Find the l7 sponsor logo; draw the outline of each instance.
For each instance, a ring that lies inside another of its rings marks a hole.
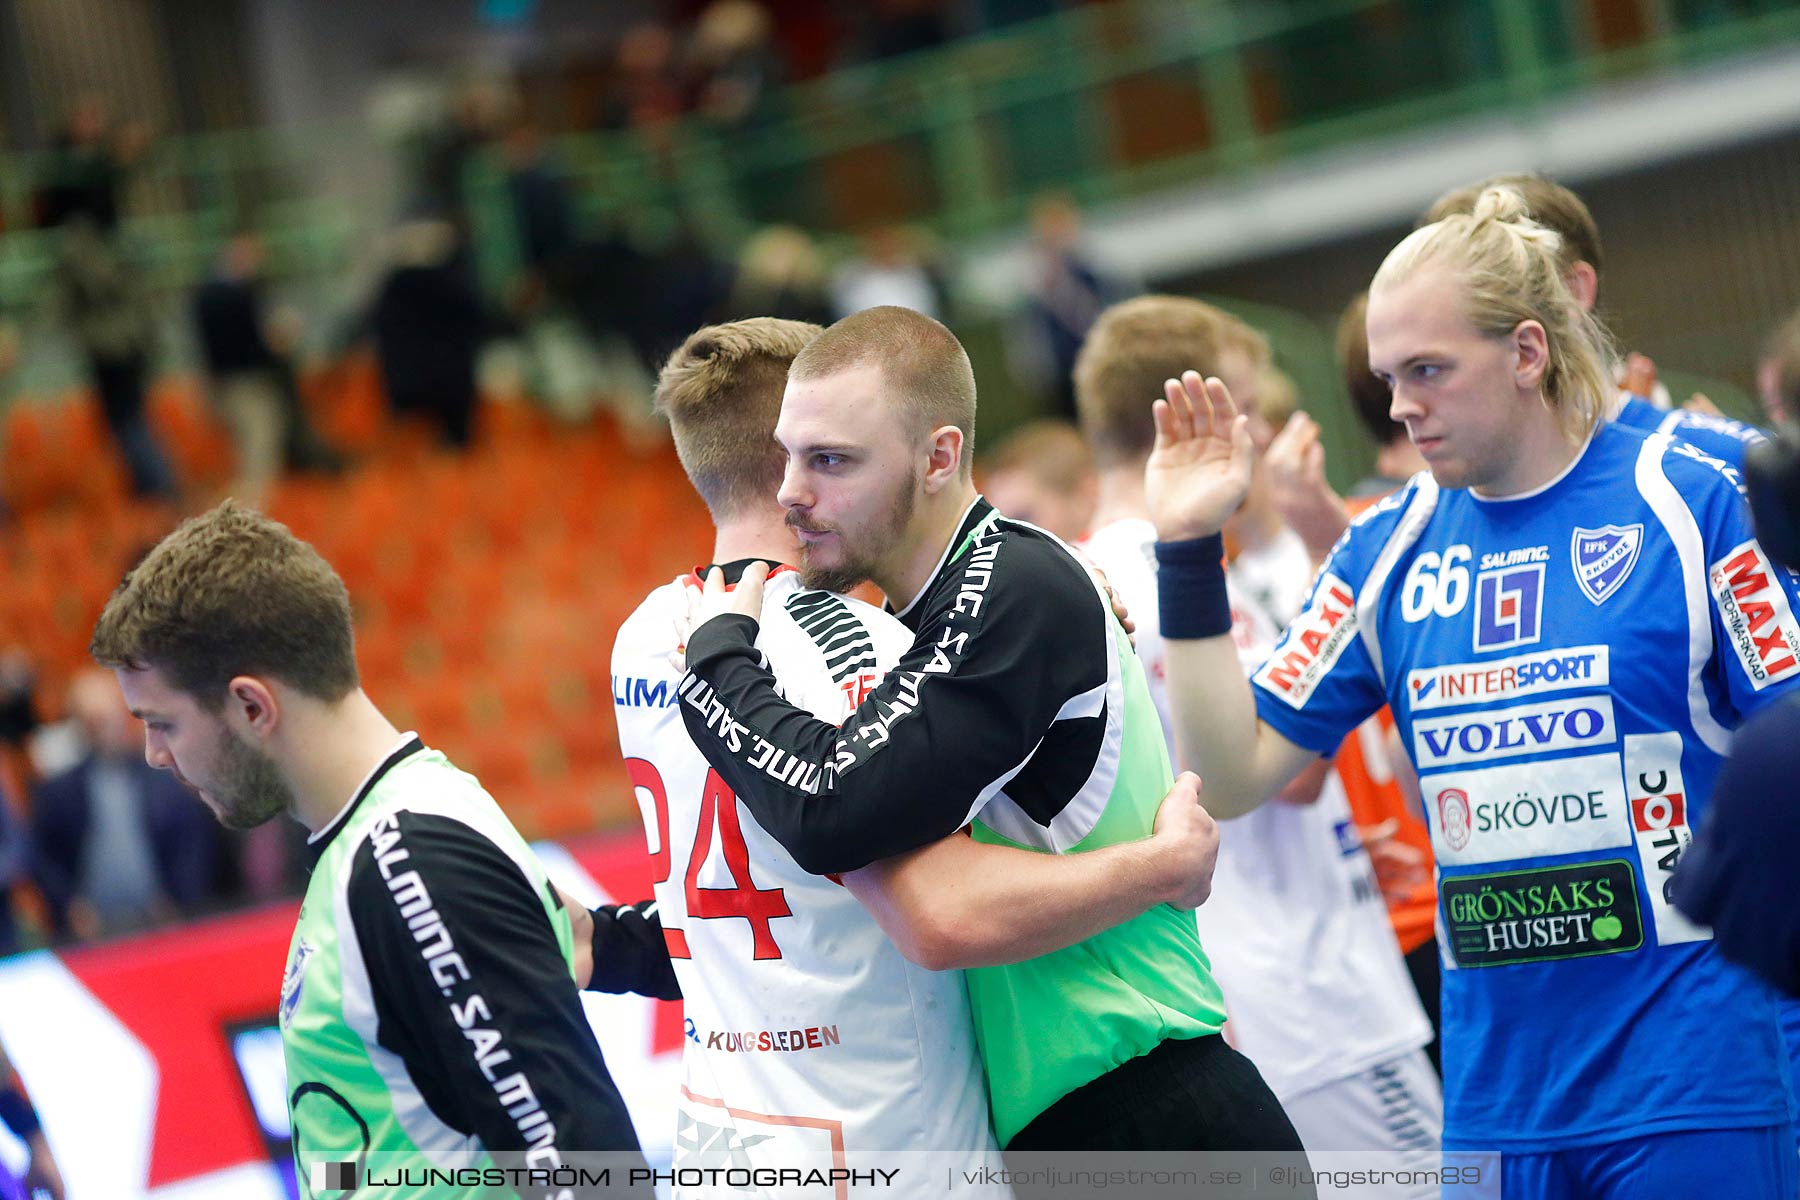
[[[1754,540],[1736,546],[1710,568],[1709,581],[1726,634],[1757,691],[1800,672],[1800,633],[1778,575]]]
[[[1477,651],[1495,650],[1534,643],[1540,639],[1545,567],[1542,562],[1480,573],[1477,577],[1473,648]]]
[[[1298,710],[1303,707],[1321,679],[1330,671],[1358,630],[1354,594],[1345,582],[1328,573],[1319,579],[1310,607],[1293,622],[1285,638],[1253,677],[1253,681]]]
[[[1411,671],[1407,678],[1407,694],[1412,711],[1494,702],[1543,693],[1582,688],[1603,688],[1609,685],[1609,649],[1603,644],[1537,652],[1481,663],[1458,663]]]
[[[1545,751],[1594,748],[1615,743],[1617,736],[1611,699],[1604,697],[1586,697],[1417,721],[1414,726],[1414,753],[1419,769],[1504,758]]]

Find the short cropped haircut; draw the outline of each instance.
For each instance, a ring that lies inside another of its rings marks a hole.
[[[1019,471],[1058,495],[1067,495],[1076,491],[1093,475],[1094,463],[1090,449],[1078,430],[1067,421],[1054,417],[1027,422],[1007,434],[980,462],[985,477]]]
[[[1102,469],[1131,464],[1147,457],[1154,446],[1153,402],[1162,396],[1164,381],[1191,369],[1207,376],[1218,375],[1222,358],[1232,351],[1247,356],[1251,370],[1259,370],[1270,362],[1267,339],[1238,318],[1194,298],[1149,294],[1116,304],[1103,311],[1088,333],[1073,370],[1079,421]]]
[[[211,511],[186,520],[156,545],[117,587],[100,616],[90,644],[90,654],[103,665],[117,669],[156,669],[212,713],[224,707],[229,680],[240,675],[269,676],[326,703],[340,700],[358,686],[349,596],[341,579],[317,551],[278,522],[229,499]]]
[[[1587,206],[1576,193],[1542,174],[1534,173],[1505,173],[1446,193],[1437,200],[1421,221],[1421,225],[1436,223],[1447,216],[1473,214],[1479,196],[1492,187],[1510,187],[1523,198],[1527,212],[1533,221],[1560,235],[1559,259],[1565,272],[1579,262],[1587,262],[1598,276],[1602,269],[1602,247],[1597,224]]]
[[[972,472],[976,414],[976,384],[966,350],[948,328],[926,315],[900,306],[877,306],[852,314],[831,325],[794,358],[790,378],[815,381],[864,364],[878,365],[890,396],[919,436],[952,425],[963,432],[961,471],[965,478]]]
[[[1407,438],[1406,425],[1391,418],[1392,390],[1388,383],[1372,373],[1368,351],[1367,327],[1368,292],[1364,291],[1353,299],[1340,318],[1336,335],[1336,355],[1355,415],[1378,446],[1385,447]]]
[[[790,367],[796,355],[822,331],[816,324],[773,318],[753,318],[699,329],[672,353],[660,372],[655,389],[655,408],[669,419],[679,461],[716,522],[774,502],[785,468],[785,455],[773,436]]]

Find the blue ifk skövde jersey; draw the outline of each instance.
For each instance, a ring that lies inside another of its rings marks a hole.
[[[1740,471],[1748,448],[1766,440],[1765,435],[1754,426],[1729,418],[1702,413],[1692,413],[1681,409],[1663,410],[1642,397],[1631,394],[1614,417],[1615,422],[1650,434],[1660,432],[1695,446]]]
[[[1718,957],[1705,930],[1689,923],[1667,902],[1667,882],[1700,817],[1733,730],[1748,714],[1800,683],[1796,578],[1771,564],[1754,539],[1735,471],[1691,445],[1608,424],[1561,477],[1530,494],[1496,501],[1437,487],[1427,473],[1359,517],[1328,557],[1303,612],[1253,679],[1259,716],[1293,742],[1327,755],[1358,722],[1388,703],[1417,768],[1439,870],[1447,1146],[1528,1151],[1591,1144],[1676,1129],[1768,1126],[1793,1119],[1774,999],[1764,986]]]

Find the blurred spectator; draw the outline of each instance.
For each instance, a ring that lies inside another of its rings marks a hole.
[[[373,334],[387,396],[395,414],[424,417],[453,447],[466,448],[470,443],[477,393],[476,367],[481,346],[493,330],[487,313],[474,287],[450,221],[422,217],[402,223],[393,234],[393,264],[378,291],[372,311]]]
[[[257,412],[264,401],[263,388],[272,395],[277,416],[276,465],[295,470],[338,471],[343,459],[322,440],[302,405],[294,361],[301,334],[302,318],[293,308],[271,308],[265,303],[266,245],[258,233],[241,232],[227,241],[214,276],[195,293],[194,312],[197,334],[216,404],[239,440],[240,482],[244,474],[245,435],[232,411],[244,407],[242,390],[254,393],[249,405]],[[252,422],[258,438],[266,432]],[[263,453],[260,443],[252,452]]]
[[[117,238],[89,214],[76,215],[63,226],[56,250],[53,307],[87,362],[107,424],[127,464],[135,495],[173,500],[176,484],[167,460],[145,417],[146,381],[157,339],[157,315],[141,272],[125,255]]]
[[[134,123],[115,130],[103,99],[89,94],[77,102],[50,158],[47,180],[37,198],[41,225],[58,231],[48,310],[72,338],[87,365],[105,420],[126,462],[135,495],[173,499],[175,487],[171,469],[145,418],[145,379],[156,344],[156,316],[143,275],[124,250],[117,232],[123,186],[150,141],[144,125]],[[0,371],[15,356],[0,346]]]
[[[673,33],[661,23],[645,22],[629,27],[620,38],[615,56],[615,74],[612,93],[605,110],[604,124],[610,129],[635,131],[649,138],[657,148],[665,148],[668,126],[687,106],[675,72],[676,41]]]
[[[83,218],[107,234],[118,224],[125,184],[150,143],[147,127],[137,121],[115,127],[105,100],[94,93],[80,97],[71,109],[63,129],[53,144],[48,174],[38,195],[38,219],[41,226],[53,229]]]
[[[1800,418],[1800,312],[1796,312],[1783,321],[1770,336],[1758,365],[1757,378],[1759,398],[1769,425],[1773,427]]]
[[[1080,213],[1066,195],[1048,194],[1034,202],[1031,215],[1033,235],[1030,250],[1027,322],[1027,371],[1038,378],[1038,388],[1052,397],[1052,412],[1073,419],[1075,414],[1073,379],[1074,364],[1086,334],[1102,309],[1131,293],[1127,284],[1105,272],[1081,246]]]
[[[758,231],[743,246],[722,320],[737,320],[765,316],[829,325],[834,318],[826,291],[823,261],[813,240],[800,228],[778,224]]]
[[[530,122],[520,121],[507,132],[502,147],[506,186],[514,218],[514,226],[525,274],[526,308],[536,308],[540,302],[566,304],[571,297],[570,273],[577,247],[576,221],[567,183],[545,152],[541,132]]]
[[[465,206],[465,179],[471,161],[503,126],[511,99],[501,87],[489,81],[475,81],[464,86],[455,96],[443,125],[426,139],[413,211],[449,220],[459,242],[467,238],[471,225]]]
[[[33,799],[33,872],[49,906],[53,929],[58,935],[85,938],[132,929],[167,920],[207,899],[213,888],[218,842],[214,824],[196,799],[170,774],[152,769],[144,759],[142,734],[125,706],[111,673],[97,668],[82,671],[69,685],[68,708],[85,741],[85,755],[76,766],[40,784]]]
[[[261,508],[280,468],[287,422],[281,376],[283,363],[269,343],[260,285],[265,253],[260,239],[252,233],[241,233],[228,240],[216,274],[199,288],[194,299],[194,315],[201,352],[208,374],[213,403],[232,432],[237,458],[233,495],[246,503]]]
[[[1389,415],[1392,389],[1369,370],[1366,325],[1368,297],[1365,291],[1353,299],[1339,320],[1336,339],[1337,356],[1355,415],[1377,447],[1373,473],[1354,484],[1349,495],[1351,500],[1384,496],[1402,486],[1411,477],[1426,467],[1425,461],[1414,446],[1403,423],[1394,421]]]
[[[944,297],[942,284],[919,245],[918,235],[897,226],[880,226],[863,234],[861,256],[843,265],[832,284],[832,303],[837,319],[877,306],[902,306],[939,320],[943,319]]]
[[[772,43],[773,24],[768,10],[756,0],[714,0],[701,14],[692,36],[690,52],[696,87],[696,108],[699,114],[721,125],[738,126],[752,123],[768,115],[770,93],[783,82],[783,65]]]
[[[1027,423],[1007,435],[982,460],[982,492],[1003,515],[1039,526],[1070,543],[1087,535],[1097,502],[1097,479],[1093,456],[1086,441],[1072,423],[1059,419],[1044,419]]]
[[[30,838],[23,817],[33,777],[28,741],[39,726],[35,702],[35,677],[28,654],[16,647],[0,652],[0,957],[20,949],[19,929],[12,902],[14,886],[29,882]]]
[[[884,59],[944,45],[951,39],[952,31],[944,0],[877,0],[867,8],[866,23],[862,39],[867,56],[872,59]]]

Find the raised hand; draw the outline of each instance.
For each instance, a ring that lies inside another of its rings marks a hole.
[[[1271,442],[1263,458],[1273,500],[1284,521],[1300,535],[1315,559],[1323,559],[1350,521],[1344,502],[1327,481],[1324,471],[1325,455],[1317,424],[1304,412],[1296,412]]]
[[[1192,370],[1165,382],[1165,397],[1152,405],[1157,438],[1145,474],[1146,496],[1159,539],[1174,542],[1219,533],[1228,517],[1241,505],[1249,489],[1255,454],[1246,416],[1239,413],[1225,385],[1218,378],[1204,379]]]

